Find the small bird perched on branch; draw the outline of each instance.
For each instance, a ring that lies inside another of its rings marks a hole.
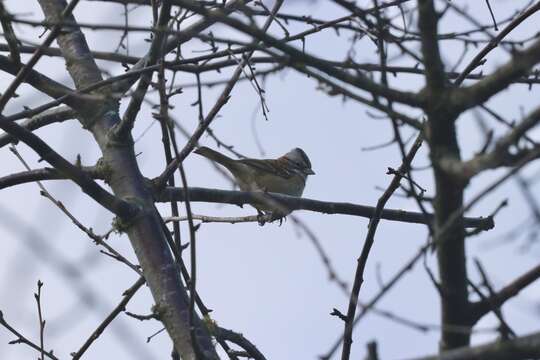
[[[271,192],[300,197],[305,187],[307,176],[316,174],[311,168],[311,163],[308,157],[303,150],[299,148],[295,148],[284,155],[276,159],[247,159],[235,160],[207,147],[201,147],[193,152],[218,163],[226,168],[231,172],[242,191],[259,192]],[[267,199],[253,205],[258,211],[261,216],[264,213],[271,213],[271,220],[279,219],[292,212],[285,207],[275,203],[275,200],[271,205]]]

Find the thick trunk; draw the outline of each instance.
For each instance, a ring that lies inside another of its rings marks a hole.
[[[161,319],[182,359],[194,360],[199,358],[214,359],[218,358],[208,332],[197,315],[193,313],[194,335],[196,341],[192,341],[189,319],[189,297],[181,279],[179,269],[172,256],[165,237],[160,217],[154,205],[154,199],[139,169],[134,152],[133,142],[130,136],[119,140],[111,136],[112,130],[120,120],[116,102],[106,95],[107,89],[102,89],[103,100],[94,102],[88,106],[78,109],[79,119],[85,128],[91,131],[103,154],[101,165],[107,175],[106,180],[116,196],[138,207],[138,213],[133,219],[120,219],[120,225],[128,235],[156,304],[155,308]],[[57,39],[69,72],[79,90],[102,80],[101,74],[88,48],[83,34],[77,25],[71,25],[63,28]],[[65,0],[38,0],[47,19],[53,22],[62,22],[60,15],[66,6]],[[68,16],[62,21],[75,24],[75,17]]]
[[[467,286],[467,279],[464,224],[463,223],[463,215],[453,219],[453,215],[460,212],[463,205],[463,194],[465,184],[460,180],[450,176],[437,166],[441,158],[448,157],[459,159],[460,154],[453,118],[441,116],[442,110],[439,114],[430,116],[430,130],[431,156],[434,167],[434,174],[436,189],[436,194],[434,206],[437,232],[444,229],[437,239],[436,247],[439,271],[441,295],[441,320],[443,328],[440,347],[442,351],[468,345],[470,340],[469,334],[459,332],[445,331],[444,328],[450,326],[470,326],[469,315],[469,306]],[[448,221],[453,221],[449,228]]]

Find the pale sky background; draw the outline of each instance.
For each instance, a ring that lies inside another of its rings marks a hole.
[[[280,226],[276,224],[203,224],[198,232],[198,291],[219,325],[242,333],[270,359],[315,359],[326,352],[343,331],[343,322],[329,314],[335,307],[345,312],[349,300],[329,278],[310,240],[289,221]],[[3,240],[0,256],[0,309],[9,323],[31,339],[38,341],[37,312],[33,295],[38,278],[46,284],[42,288],[46,346],[62,359],[68,359],[120,300],[122,292],[137,279],[133,271],[106,256],[50,202],[39,195],[38,185],[28,184],[0,191],[0,236]],[[374,151],[362,151],[363,147],[381,144],[392,138],[389,121],[371,119],[362,105],[317,91],[317,82],[291,70],[265,81],[266,99],[270,110],[268,122],[258,110],[259,98],[249,83],[240,83],[212,126],[218,137],[242,153],[254,157],[262,157],[253,136],[254,128],[268,157],[276,157],[297,146],[307,151],[317,175],[310,177],[303,196],[319,200],[342,201],[373,206],[390,179],[385,173],[388,166],[399,167],[399,150],[394,146]],[[479,280],[471,260],[480,257],[497,290],[536,264],[540,251],[537,243],[529,244],[524,236],[513,242],[500,241],[502,236],[530,217],[530,212],[514,181],[508,182],[471,210],[469,216],[486,216],[506,197],[511,203],[496,216],[496,229],[467,240],[470,278]],[[426,229],[422,226],[381,221],[368,263],[360,296],[361,302],[371,299],[380,288],[378,275],[386,282],[426,242]],[[87,352],[86,359],[166,359],[172,347],[165,332],[146,343],[146,338],[162,327],[157,321],[140,322],[121,314]],[[367,231],[367,219],[341,215],[327,215],[302,211],[294,213],[316,233],[341,278],[350,284]],[[437,352],[439,331],[421,333],[371,313],[355,328],[352,358],[363,358],[367,341],[377,340],[381,359],[402,359]],[[439,298],[422,265],[418,264],[377,306],[423,324],[439,324]],[[71,161],[80,153],[84,165],[93,165],[100,155],[90,136],[75,120],[35,132]],[[47,189],[83,222],[100,234],[109,230],[112,216],[67,182],[45,182]],[[540,285],[532,285],[502,308],[510,325],[520,335],[538,330]],[[508,118],[517,120],[538,104],[535,85],[531,92],[525,85],[515,85],[488,103]],[[135,144],[143,174],[149,178],[158,175],[164,167],[159,126],[155,125]],[[79,21],[98,24],[123,23],[123,6],[83,0],[74,13]],[[306,50],[333,60],[342,60],[347,53],[349,34],[344,32],[337,41],[334,30],[326,30],[306,41]],[[230,185],[203,159],[193,154],[186,159],[185,166],[190,186],[229,189]],[[285,2],[284,13],[306,14],[330,20],[345,14],[341,9],[327,1],[296,1]],[[469,157],[483,145],[483,136],[469,111],[458,122],[463,158]],[[194,88],[186,88],[183,94],[175,97],[171,114],[191,131],[197,123]],[[37,353],[23,345],[7,345],[14,337],[0,327],[0,359],[37,358]],[[193,203],[194,213],[219,216],[251,215],[256,212],[250,207]],[[121,31],[84,31],[92,50],[114,51],[120,38]],[[19,112],[23,105],[34,106],[47,100],[45,96],[23,85],[16,100],[11,101],[5,113]],[[62,59],[43,57],[36,69],[71,86]],[[6,6],[13,14],[39,20],[43,17],[36,1],[7,1]],[[497,19],[506,18],[528,1],[490,0]],[[129,312],[149,314],[152,302],[148,289],[143,288],[128,305]],[[24,169],[6,146],[0,150],[1,176]],[[483,1],[452,1],[468,10],[488,25],[492,21]],[[368,39],[355,44],[356,62],[376,60],[375,47]],[[504,171],[490,171],[474,179],[466,195],[470,198]],[[392,85],[417,91],[423,84],[422,76],[391,77]],[[468,29],[472,26],[452,15],[440,24],[441,33]],[[460,45],[446,40],[441,47],[449,69],[462,50]],[[126,236],[113,235],[109,243],[131,259],[135,259]],[[148,106],[140,114],[133,134],[137,138],[153,121]],[[149,26],[149,10],[145,7],[130,12],[130,24]],[[507,54],[499,48],[491,53],[484,68],[485,73],[507,60]],[[130,35],[131,54],[143,54],[148,46],[141,33]],[[538,14],[527,21],[512,38],[537,33]],[[41,30],[16,25],[16,32],[23,38],[38,43]],[[393,197],[386,207],[417,211],[415,202]],[[222,88],[203,89],[205,112],[211,107]],[[430,170],[417,172],[415,180],[433,194]],[[25,145],[16,146],[34,168],[44,166]],[[473,336],[474,344],[493,340],[498,334],[484,331]],[[496,327],[497,321],[488,315],[476,326],[483,329]],[[193,74],[177,74],[177,84],[194,83]],[[228,72],[203,74],[202,80],[228,78]],[[425,144],[414,164],[419,167],[427,164]],[[209,48],[201,43],[184,47],[184,54]],[[111,74],[123,73],[121,66],[102,62]],[[227,36],[233,32],[223,26],[213,28],[214,35]],[[213,139],[203,135],[201,143],[216,149]],[[523,173],[536,177],[538,165],[531,165]],[[427,264],[436,273],[436,258],[430,254]],[[291,22],[291,35],[306,29]],[[272,26],[271,33],[283,36],[278,26]],[[5,85],[12,79],[1,74]],[[496,127],[496,137],[505,132]],[[359,5],[372,4],[364,0]]]

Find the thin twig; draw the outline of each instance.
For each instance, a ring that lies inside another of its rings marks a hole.
[[[374,241],[376,230],[381,218],[384,207],[396,189],[398,189],[402,177],[399,173],[405,173],[409,167],[423,141],[423,136],[421,132],[412,147],[400,167],[398,173],[393,178],[387,189],[379,199],[376,207],[368,225],[368,232],[361,254],[357,261],[357,266],[347,312],[344,332],[344,336],[342,355],[341,360],[349,360],[352,341],[353,324],[357,307],[359,291],[363,282],[363,275],[370,251]]]
[[[110,323],[116,318],[116,316],[125,310],[125,307],[138,290],[140,289],[145,282],[145,278],[140,277],[134,284],[123,293],[123,298],[120,302],[92,333],[81,347],[75,352],[71,354],[73,360],[77,360],[81,358],[84,353],[85,353],[95,340],[97,340]]]

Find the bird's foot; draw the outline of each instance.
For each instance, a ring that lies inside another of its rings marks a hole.
[[[264,213],[258,210],[257,221],[259,226],[264,226],[267,221],[266,217]]]
[[[285,221],[287,220],[286,215],[284,215],[278,212],[273,212],[271,216],[270,222],[279,221],[279,226],[281,226],[284,220]]]

